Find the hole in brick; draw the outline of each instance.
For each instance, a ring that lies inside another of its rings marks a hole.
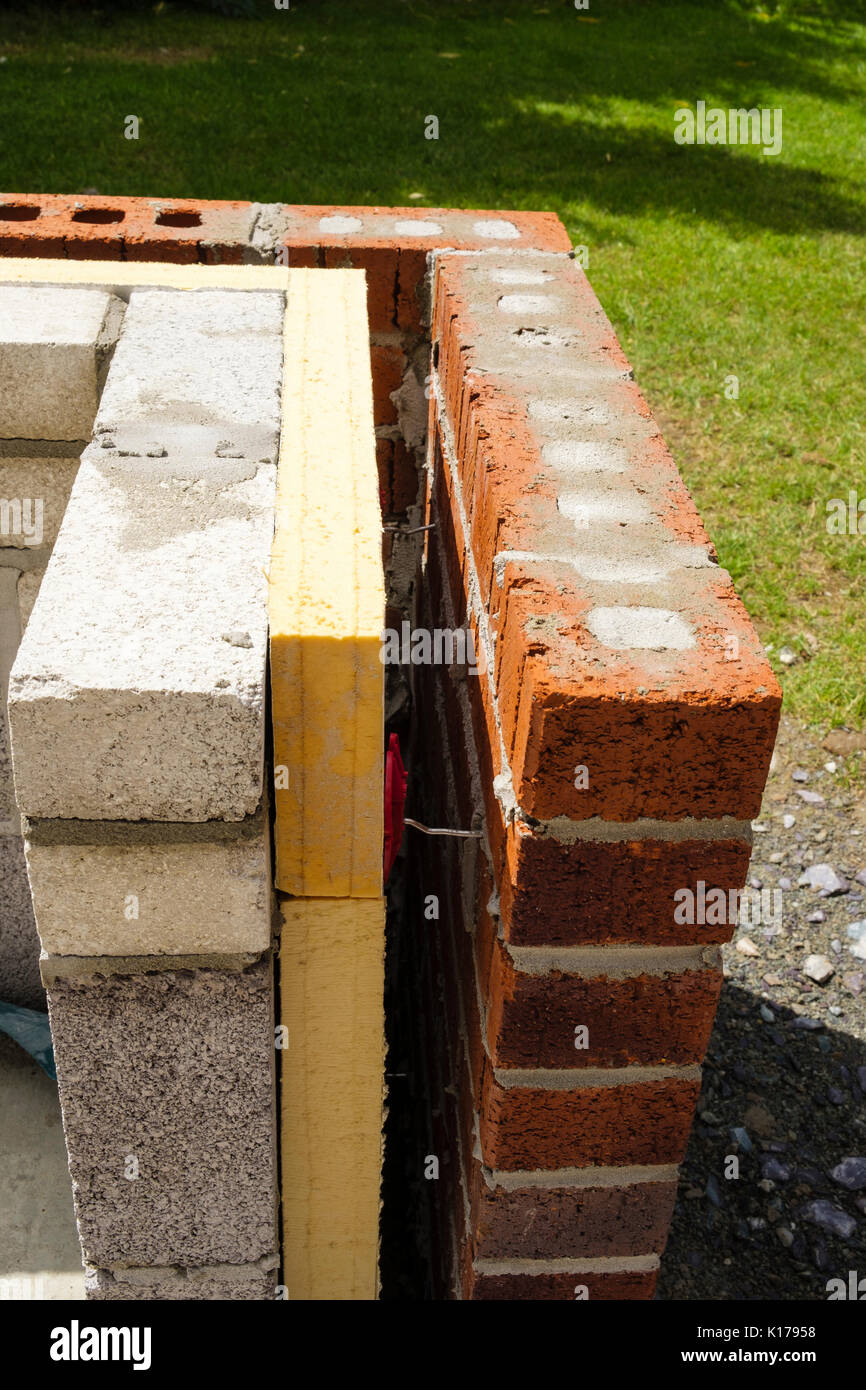
[[[11,221],[31,221],[39,217],[41,210],[38,206],[32,205],[2,204],[0,208],[0,220]]]
[[[107,224],[121,222],[125,216],[124,210],[101,208],[79,209],[73,213],[72,220],[77,223],[96,224]]]
[[[201,225],[201,216],[199,212],[177,210],[179,211],[165,211],[158,213],[155,220],[156,225],[179,228],[197,227]]]

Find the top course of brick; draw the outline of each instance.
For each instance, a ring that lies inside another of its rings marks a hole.
[[[558,217],[552,212],[509,212],[419,208],[292,205],[223,201],[0,193],[0,256],[132,261],[166,261],[182,264],[286,264],[297,267],[358,268],[367,270],[369,327],[373,333],[422,333],[424,322],[424,290],[429,252],[435,249],[476,250],[492,249],[570,251],[569,238]]]
[[[281,208],[277,234],[279,243],[287,249],[290,264],[305,264],[333,268],[353,266],[368,271],[368,313],[372,333],[395,331],[421,333],[424,325],[424,288],[429,252],[445,248],[456,250],[543,250],[567,253],[571,248],[567,234],[556,214],[407,208],[298,206]]]
[[[0,255],[80,259],[165,260],[181,263],[272,263],[286,247],[291,266],[345,266],[347,255],[358,269],[372,256],[378,273],[387,252],[393,253],[389,263],[395,281],[400,251],[406,252],[405,271],[433,248],[480,249],[502,246],[512,249],[571,250],[567,234],[556,214],[435,209],[264,204],[236,201],[0,193]]]
[[[57,195],[27,195],[0,193],[0,256],[132,261],[168,261],[180,264],[240,263],[248,258],[244,253],[251,245],[257,207],[248,203]]]
[[[445,254],[438,258],[433,324],[434,364],[433,416],[443,434],[448,501],[470,621],[478,631],[496,693],[490,744],[502,752],[495,773],[510,778],[518,806],[533,818],[604,816],[610,820],[757,815],[782,697],[757,636],[724,571],[606,317],[581,269],[567,257],[538,253],[514,257]],[[573,780],[578,764],[589,770],[588,786]]]

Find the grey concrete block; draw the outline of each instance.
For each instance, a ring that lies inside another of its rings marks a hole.
[[[120,464],[104,464],[88,450],[78,476],[63,526],[20,648],[10,684],[10,715],[19,807],[34,816],[137,820],[239,820],[256,809],[261,797],[264,738],[264,689],[267,643],[267,566],[273,527],[274,467],[232,463],[218,481],[202,466],[202,489],[192,488],[159,466],[144,480]]]
[[[25,843],[34,908],[43,949],[51,955],[153,955],[179,953],[264,952],[271,946],[269,841],[267,827],[262,816],[259,837],[220,842],[102,845]]]
[[[267,571],[273,530],[275,467],[242,460],[201,460],[186,473],[168,460],[111,459],[97,447],[86,450],[59,536],[19,652],[10,683],[10,718],[19,807],[33,816],[136,820],[239,820],[256,809],[261,798],[267,641]]]
[[[20,1006],[44,1010],[46,1006],[39,968],[40,947],[32,908],[22,840],[16,835],[0,835],[0,999]]]
[[[276,1294],[276,1255],[271,1260],[245,1266],[219,1266],[197,1269],[161,1268],[111,1271],[87,1268],[85,1284],[87,1298],[91,1301],[248,1301],[274,1300]]]
[[[0,291],[0,434],[5,439],[76,440],[89,437],[97,410],[101,380],[107,356],[116,338],[123,312],[122,302],[102,290],[67,287],[2,285]]]
[[[277,1247],[272,963],[266,958],[245,972],[179,971],[87,981],[56,981],[49,990],[49,1005],[78,1226],[86,1263],[100,1269],[164,1266],[245,1265],[272,1256]]]
[[[200,463],[203,457],[219,453],[229,458],[276,462],[280,423],[280,397],[284,296],[277,291],[244,291],[214,290],[176,291],[140,289],[131,294],[123,328],[97,414],[94,433],[107,445],[127,454],[144,456],[162,448],[175,459],[183,455]]]
[[[0,459],[0,547],[29,548],[53,545],[66,509],[79,464],[78,458],[14,457]]]
[[[97,420],[98,442],[85,451],[59,536],[16,662],[10,688],[10,718],[18,804],[28,815],[66,818],[181,821],[238,820],[255,811],[262,793],[268,568],[272,538],[282,359],[283,296],[274,292],[133,291]]]

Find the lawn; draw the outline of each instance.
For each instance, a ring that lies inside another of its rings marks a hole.
[[[791,713],[822,728],[866,720],[866,536],[827,532],[827,502],[855,490],[866,506],[866,16],[860,6],[727,0],[594,0],[581,12],[568,0],[293,0],[288,12],[262,1],[258,19],[230,19],[177,5],[15,6],[0,11],[0,181],[6,191],[79,191],[314,203],[404,204],[556,210],[588,256],[588,273],[629,355],[720,552],[771,651]],[[703,99],[709,106],[782,108],[783,148],[774,158],[755,146],[679,145],[673,140],[675,110]],[[123,139],[124,117],[140,117],[140,140]],[[425,116],[439,118],[439,140],[424,139]],[[783,645],[798,654],[792,666],[777,664]]]

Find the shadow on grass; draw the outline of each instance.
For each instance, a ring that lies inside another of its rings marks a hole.
[[[287,14],[263,7],[261,21],[220,19],[204,12],[167,7],[167,14],[67,9],[47,20],[40,6],[13,25],[0,12],[0,30],[17,49],[4,67],[0,99],[3,181],[9,187],[69,192],[94,183],[107,193],[250,198],[265,201],[402,203],[417,188],[428,205],[551,207],[586,204],[602,219],[648,214],[694,216],[746,232],[751,228],[795,234],[866,229],[851,181],[789,161],[815,117],[812,101],[847,103],[862,92],[863,33],[844,22],[855,6],[836,5],[792,22],[758,22],[747,5],[608,1],[590,25],[562,1],[537,8],[514,3],[383,0],[373,9],[359,0],[305,0]],[[784,144],[780,157],[723,146],[677,146],[673,140],[675,108],[699,99],[724,107],[782,107]],[[142,118],[143,139],[133,148],[121,138],[122,114],[107,134],[111,113],[134,111]],[[433,112],[441,121],[438,141],[424,140],[424,119]],[[193,43],[188,61],[173,65],[164,56]]]

